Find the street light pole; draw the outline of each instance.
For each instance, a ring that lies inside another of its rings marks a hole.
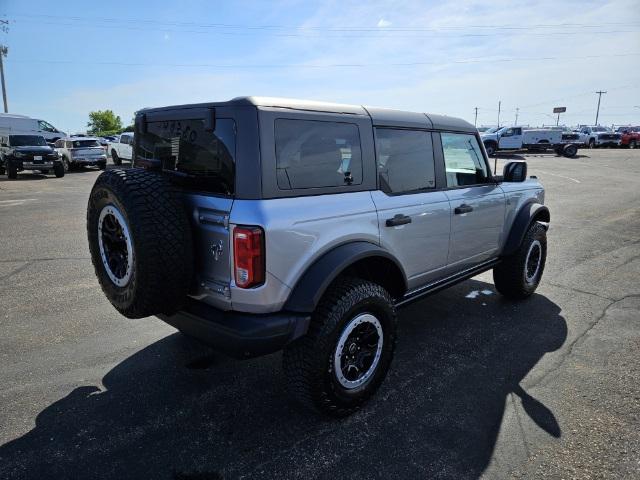
[[[514,126],[517,126],[518,124],[519,108],[516,108],[516,110],[515,121]]]
[[[478,107],[475,107],[475,113],[474,126],[478,127],[477,126],[477,121],[478,111]]]
[[[2,88],[3,99],[4,109],[4,113],[8,113],[8,108],[6,90],[4,72],[3,61],[3,57],[7,55],[8,49],[6,46],[0,45],[0,80]]]
[[[604,91],[596,91],[598,92],[594,92],[599,95],[598,100],[596,117],[595,122],[596,127],[598,125],[599,111],[600,107],[601,99],[602,94],[606,94],[608,92]]]

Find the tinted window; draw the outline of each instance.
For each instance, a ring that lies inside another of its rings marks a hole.
[[[75,140],[72,142],[73,148],[79,148],[96,147],[100,147],[99,141],[95,140]]]
[[[163,170],[174,172],[185,187],[208,191],[219,194],[230,195],[234,194],[235,148],[235,122],[230,119],[218,118],[214,132],[205,130],[203,120],[199,119],[153,122],[147,123],[147,133],[137,135],[136,158],[157,163]]]
[[[406,130],[387,129],[379,128],[376,132],[377,167],[382,190],[388,193],[399,193],[412,192],[435,188],[435,176],[431,134],[427,132]]]
[[[442,142],[445,161],[447,184],[450,187],[479,184],[487,182],[489,175],[488,169],[478,142],[475,136],[470,134],[445,133],[441,133]]]
[[[50,132],[54,132],[56,131],[54,127],[47,122],[40,120],[39,119],[38,124],[40,129],[46,131]]]
[[[47,145],[44,137],[35,135],[9,135],[9,144],[12,146],[45,146]]]
[[[278,119],[275,122],[275,138],[277,181],[279,189],[290,189],[358,185],[362,183],[362,164],[359,133],[356,124],[318,121]]]

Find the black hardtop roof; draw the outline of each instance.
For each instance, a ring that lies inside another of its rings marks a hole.
[[[234,98],[228,101],[220,102],[213,102],[142,109],[137,113],[155,112],[170,109],[180,109],[239,106],[250,106],[260,108],[283,108],[287,109],[330,113],[369,116],[372,120],[374,125],[425,128],[431,129],[476,132],[476,128],[468,122],[459,118],[428,113],[422,113],[374,107],[295,99],[272,97],[244,96]]]

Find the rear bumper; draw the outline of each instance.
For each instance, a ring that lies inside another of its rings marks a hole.
[[[106,163],[107,160],[105,155],[105,157],[89,158],[72,158],[71,162],[83,165],[97,165],[101,163]]]
[[[311,315],[288,312],[281,312],[266,314],[254,314],[220,310],[198,301],[190,300],[185,309],[173,315],[157,315],[160,319],[189,335],[232,357],[245,358],[260,356],[279,351],[289,343],[307,333]]]

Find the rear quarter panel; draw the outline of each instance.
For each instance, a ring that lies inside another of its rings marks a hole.
[[[251,289],[241,289],[236,287],[232,278],[231,287],[231,299],[234,310],[258,313],[276,311],[282,308],[294,286],[310,265],[334,247],[352,241],[368,241],[377,245],[379,241],[377,213],[369,192],[354,192],[341,194],[260,200],[235,200],[230,219],[231,229],[238,225],[259,225],[265,230],[266,264],[267,278],[263,286]]]

